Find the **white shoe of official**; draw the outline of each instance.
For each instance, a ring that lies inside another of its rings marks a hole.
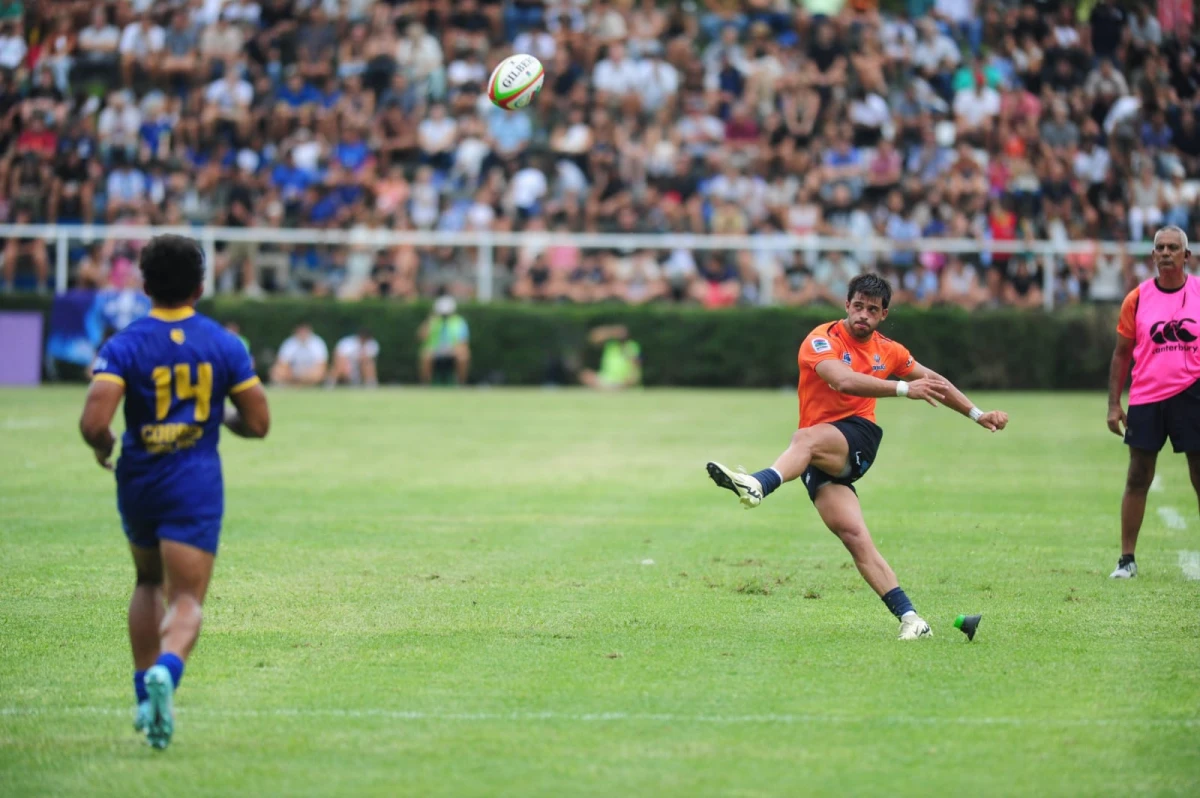
[[[932,636],[932,631],[927,622],[914,613],[914,614],[901,620],[898,640],[914,640]]]
[[[761,483],[753,476],[740,469],[735,472],[723,465],[715,462],[709,462],[706,467],[710,478],[720,487],[725,488],[735,493],[746,509],[757,507],[763,499],[763,491]]]
[[[1110,574],[1110,578],[1117,579],[1129,579],[1137,576],[1137,567],[1136,562],[1131,562],[1124,565],[1120,565]]]

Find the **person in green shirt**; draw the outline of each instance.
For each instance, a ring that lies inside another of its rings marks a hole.
[[[453,384],[448,375],[453,374],[460,385],[467,384],[470,361],[469,328],[465,319],[457,313],[455,299],[449,296],[441,296],[435,301],[432,314],[418,329],[418,338],[421,343],[419,353],[419,373],[422,384],[432,384],[436,375],[438,384]]]
[[[248,353],[251,351],[249,339],[240,333],[240,325],[235,321],[230,321],[226,322],[224,326],[226,330],[234,335],[243,345]]]
[[[611,325],[594,328],[589,335],[591,345],[603,347],[601,357],[600,366],[597,371],[585,370],[580,375],[581,383],[589,388],[607,390],[619,390],[636,386],[641,383],[642,371],[642,362],[640,346],[637,342],[630,339],[628,329],[622,325]]]

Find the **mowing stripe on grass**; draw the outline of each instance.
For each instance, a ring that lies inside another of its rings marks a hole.
[[[1200,552],[1181,550],[1178,554],[1178,559],[1179,565],[1185,577],[1190,580],[1200,580]]]
[[[927,726],[1048,726],[1071,727],[1131,726],[1200,728],[1200,717],[1161,717],[1084,718],[987,716],[912,716],[908,715],[862,716],[825,714],[753,714],[739,715],[615,712],[585,713],[550,711],[474,712],[441,712],[371,709],[301,709],[279,708],[256,710],[212,710],[182,707],[175,711],[185,717],[223,719],[248,718],[333,718],[444,722],[489,722],[494,721],[523,723],[552,722],[581,723],[659,722],[720,725],[763,724],[791,725],[806,724],[873,724]],[[51,716],[96,715],[126,717],[131,715],[133,709],[106,707],[0,707],[0,716]]]
[[[1171,506],[1158,507],[1158,513],[1162,521],[1169,529],[1182,530],[1187,528],[1187,522],[1183,515],[1175,508]]]

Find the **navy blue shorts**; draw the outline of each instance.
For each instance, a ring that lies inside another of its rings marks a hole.
[[[1131,405],[1128,410],[1124,442],[1134,448],[1155,452],[1160,452],[1169,437],[1175,453],[1200,452],[1200,380],[1179,393],[1159,402],[1141,405]]]
[[[221,518],[180,521],[173,520],[159,521],[134,520],[122,517],[122,524],[125,534],[131,545],[141,548],[153,549],[157,548],[161,539],[191,546],[215,555],[218,547],[221,527]]]
[[[849,450],[847,472],[841,475],[832,475],[814,466],[809,466],[801,476],[811,500],[815,502],[819,489],[827,484],[845,485],[854,491],[853,483],[865,475],[874,461],[884,432],[879,426],[868,420],[857,416],[851,416],[830,424],[841,432],[847,441]]]

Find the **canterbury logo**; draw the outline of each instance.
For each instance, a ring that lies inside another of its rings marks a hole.
[[[1188,324],[1196,324],[1195,320],[1188,318],[1186,319],[1156,322],[1151,328],[1150,335],[1152,341],[1157,344],[1164,344],[1169,342],[1176,343],[1180,342],[1191,343],[1197,341],[1197,336],[1183,325]]]

